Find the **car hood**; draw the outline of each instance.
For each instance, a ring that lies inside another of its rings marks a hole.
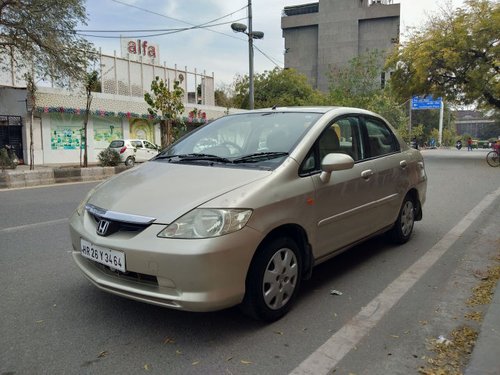
[[[121,173],[99,186],[89,200],[88,203],[104,209],[122,213],[153,217],[156,223],[168,224],[194,208],[216,197],[270,175],[270,171],[226,167],[177,164],[165,162],[148,162],[140,166]]]

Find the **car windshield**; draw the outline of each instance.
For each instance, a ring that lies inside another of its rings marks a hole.
[[[226,116],[206,125],[183,138],[166,149],[157,156],[156,160],[168,160],[172,162],[204,162],[228,164],[240,167],[244,166],[273,168],[280,164],[293,149],[303,136],[321,115],[320,113],[300,112],[285,112],[273,111],[248,113]]]

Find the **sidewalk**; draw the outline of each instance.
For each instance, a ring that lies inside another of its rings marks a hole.
[[[488,309],[481,325],[481,330],[472,354],[471,359],[464,373],[466,375],[500,375],[500,283],[497,284],[493,300]]]
[[[28,165],[20,165],[15,169],[6,169],[0,172],[0,189],[17,188],[30,187],[72,182],[96,181],[103,180],[113,175],[122,172],[128,168],[123,165],[112,167],[91,166],[86,168],[82,168],[78,166],[35,166],[34,170],[30,170]]]

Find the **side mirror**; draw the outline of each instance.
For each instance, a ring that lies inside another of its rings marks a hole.
[[[320,179],[324,182],[327,182],[330,178],[332,172],[335,171],[345,170],[353,168],[354,164],[354,161],[352,157],[346,154],[336,153],[330,153],[325,156],[322,161],[321,166],[322,171],[320,175]]]

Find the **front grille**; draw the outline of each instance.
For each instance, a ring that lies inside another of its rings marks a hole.
[[[118,270],[113,270],[109,267],[105,265],[95,262],[89,260],[91,264],[98,268],[106,274],[115,278],[123,279],[136,282],[143,284],[146,284],[154,286],[158,286],[158,281],[156,276],[128,271],[124,273]]]
[[[140,224],[123,222],[110,220],[107,219],[112,225],[118,227],[115,231],[139,232],[147,228],[150,224]],[[90,213],[90,215],[93,219],[96,224],[97,225],[103,218],[103,217]]]
[[[102,236],[108,236],[118,231],[139,232],[143,230],[153,223],[157,219],[150,217],[118,212],[109,210],[90,204],[86,204],[85,208],[96,224],[97,233]]]

